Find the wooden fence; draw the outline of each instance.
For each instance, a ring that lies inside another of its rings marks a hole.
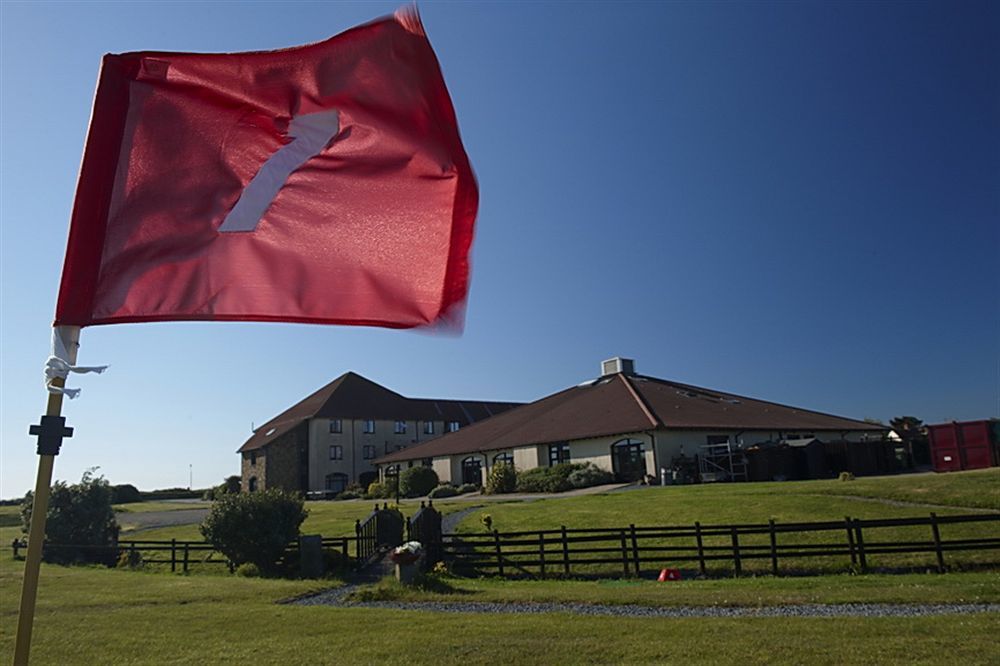
[[[823,557],[843,557],[856,570],[867,571],[870,556],[927,553],[935,554],[937,571],[946,569],[946,552],[1000,550],[1000,534],[945,540],[941,535],[941,526],[974,523],[1000,523],[1000,514],[946,516],[940,517],[933,513],[929,517],[874,520],[863,520],[847,517],[842,521],[756,524],[752,525],[702,525],[697,522],[692,526],[567,529],[480,533],[444,535],[443,556],[458,571],[474,571],[507,576],[512,575],[545,576],[553,574],[589,573],[598,565],[617,565],[624,576],[640,575],[644,567],[655,571],[681,563],[697,563],[700,574],[705,575],[710,564],[730,563],[736,576],[743,574],[744,564],[750,560],[769,560],[771,574],[778,575],[780,560]],[[884,533],[887,528],[919,528],[926,528],[925,538],[892,538]],[[816,533],[826,533],[819,543],[802,542],[802,536]]]

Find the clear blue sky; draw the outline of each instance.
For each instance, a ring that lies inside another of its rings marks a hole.
[[[596,375],[600,359],[629,356],[647,374],[858,418],[914,415],[929,422],[997,416],[1000,393],[1000,19],[997,3],[422,3],[420,10],[453,97],[466,147],[480,180],[481,201],[465,335],[457,338],[376,329],[267,324],[156,324],[85,328],[80,363],[111,363],[110,373],[73,379],[85,392],[64,410],[76,432],[56,462],[56,477],[73,481],[94,465],[113,483],[132,483],[144,489],[187,485],[191,465],[196,488],[239,472],[236,450],[257,425],[349,369],[409,396],[532,400]],[[2,11],[2,269],[2,432],[0,497],[18,496],[33,486],[37,458],[26,428],[44,411],[42,376],[72,199],[101,54],[134,50],[229,51],[270,49],[315,41],[392,11],[397,3],[7,3]]]

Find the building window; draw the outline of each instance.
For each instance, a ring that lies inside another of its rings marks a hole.
[[[332,434],[338,434],[342,433],[342,419],[331,419],[329,426],[329,432]]]
[[[632,482],[643,479],[646,474],[646,463],[643,443],[638,440],[627,438],[614,443],[611,448],[612,470],[618,481]]]
[[[447,432],[454,432],[458,431],[460,427],[460,423],[457,421],[451,421],[447,423]]]
[[[423,428],[423,434],[434,434],[434,421],[425,421]]]
[[[375,434],[375,421],[372,419],[365,419],[363,427],[363,433],[368,434]]]
[[[407,425],[405,421],[395,420],[394,433],[397,434],[405,434],[407,431]]]
[[[376,447],[373,445],[365,445],[363,448],[363,455],[364,459],[368,460],[376,458]]]
[[[252,466],[256,465],[257,457],[257,452],[255,451],[251,451],[250,454],[250,465]]]
[[[343,447],[340,445],[331,445],[329,448],[329,460],[343,460]]]
[[[330,492],[335,493],[343,492],[346,488],[348,483],[348,475],[343,473],[332,473],[325,476],[325,489]]]
[[[257,477],[250,477],[248,484],[248,488],[249,492],[256,492],[258,488],[258,482]]]
[[[422,460],[422,466],[427,467],[433,467],[433,459],[431,458],[426,458]]]
[[[558,464],[565,463],[570,461],[570,451],[569,444],[565,442],[554,444],[549,445],[549,465],[552,466]]]
[[[515,461],[511,452],[504,452],[498,454],[494,456],[493,461],[494,465],[499,464],[506,464],[513,465]]]

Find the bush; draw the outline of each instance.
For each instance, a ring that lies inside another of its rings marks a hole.
[[[93,476],[93,469],[83,473],[80,484],[68,485],[60,481],[52,487],[47,514],[45,536],[50,544],[76,546],[80,548],[44,548],[43,559],[48,562],[65,563],[81,562],[99,563],[114,567],[117,562],[116,546],[119,529],[112,505],[112,492],[109,484],[103,477]],[[29,531],[33,502],[33,492],[28,492],[21,505],[22,529],[26,535]],[[108,548],[93,548],[101,545]]]
[[[357,499],[361,497],[361,494],[355,491],[345,490],[337,495],[335,498],[337,500],[342,500]]]
[[[846,471],[844,471],[839,474],[839,480],[843,482],[856,480],[853,473]]]
[[[574,470],[568,475],[567,479],[574,488],[583,488],[612,483],[614,480],[614,475],[608,471],[598,467],[592,463],[587,463],[580,469]]]
[[[140,491],[134,486],[129,484],[111,486],[112,504],[121,504],[141,502],[142,498]]]
[[[307,515],[302,498],[298,494],[272,489],[263,492],[231,494],[227,493],[214,503],[208,516],[200,527],[201,534],[236,566],[249,562],[257,565],[261,571],[267,573],[275,570],[276,563],[288,544],[299,536],[299,529]]]
[[[459,494],[456,487],[447,484],[445,485],[440,485],[433,489],[427,496],[432,499],[453,497]]]
[[[516,490],[520,492],[549,493],[564,492],[573,488],[568,477],[575,471],[584,469],[585,465],[576,463],[563,463],[548,467],[540,467],[520,472],[517,478]]]
[[[439,478],[435,471],[431,468],[420,465],[409,468],[403,471],[400,477],[400,495],[407,497],[416,497],[425,496],[439,484]]]
[[[488,494],[499,494],[512,493],[516,489],[517,475],[513,465],[506,463],[496,463],[491,469],[487,477],[485,492]]]
[[[130,549],[121,551],[117,560],[117,568],[139,568],[143,566],[143,559],[142,554],[138,551]]]
[[[466,483],[468,484],[463,484],[457,488],[457,494],[465,494],[473,492],[478,492],[480,488],[478,485],[474,484]]]
[[[261,570],[255,563],[245,562],[237,567],[235,570],[236,575],[243,577],[253,578],[261,576]]]

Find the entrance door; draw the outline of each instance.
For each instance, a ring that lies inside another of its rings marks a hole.
[[[478,457],[471,456],[464,459],[462,463],[462,480],[463,484],[472,484],[478,486],[482,485],[481,462]]]
[[[611,448],[613,470],[617,479],[621,481],[628,482],[641,480],[646,474],[646,462],[643,450],[643,443],[637,440],[627,439],[614,443]]]

